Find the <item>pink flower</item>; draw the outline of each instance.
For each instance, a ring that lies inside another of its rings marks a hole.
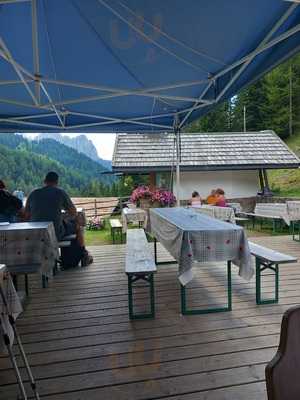
[[[131,202],[136,204],[140,199],[151,199],[152,197],[152,193],[149,188],[150,187],[144,186],[140,186],[133,191],[130,198]]]
[[[151,191],[148,186],[140,186],[133,191],[131,195],[131,202],[136,203],[141,199],[150,199],[152,203],[158,202],[161,206],[171,206],[175,205],[176,201],[176,197],[174,196],[172,192],[162,189],[156,189],[155,191]]]

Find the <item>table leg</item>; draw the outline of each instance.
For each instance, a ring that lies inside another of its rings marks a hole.
[[[188,309],[187,306],[187,296],[186,292],[187,290],[185,286],[181,285],[181,309],[182,315],[195,315],[213,313],[218,312],[222,312],[231,311],[232,309],[232,291],[231,268],[231,261],[227,261],[227,305],[223,307],[210,308],[206,309]]]
[[[156,265],[165,265],[172,264],[176,263],[175,259],[174,261],[158,261],[157,256],[158,251],[157,250],[157,240],[154,236],[154,260]]]

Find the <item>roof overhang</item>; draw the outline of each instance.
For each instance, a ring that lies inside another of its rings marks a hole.
[[[261,165],[228,165],[224,166],[220,165],[210,166],[180,166],[180,171],[193,172],[220,171],[232,171],[251,170],[255,170],[286,169],[296,169],[300,167],[300,163],[298,164],[285,164],[277,165],[279,164]],[[149,167],[128,168],[124,167],[112,167],[112,173],[135,174],[144,174],[152,172],[170,172],[173,170],[171,166],[157,166],[153,167],[149,166]]]

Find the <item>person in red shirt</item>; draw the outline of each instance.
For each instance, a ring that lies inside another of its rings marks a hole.
[[[216,204],[214,205],[221,207],[227,207],[227,202],[225,197],[225,193],[223,189],[219,188],[216,191]]]

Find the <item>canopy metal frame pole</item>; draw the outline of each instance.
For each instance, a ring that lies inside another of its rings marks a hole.
[[[177,207],[180,207],[180,197],[181,193],[180,182],[180,168],[181,156],[180,135],[180,122],[178,114],[175,114],[174,119],[174,127],[173,125],[176,144],[176,201]]]
[[[32,40],[33,56],[34,72],[35,76],[39,77],[40,75],[39,51],[38,34],[38,30],[37,23],[38,25],[37,6],[37,0],[31,0],[32,22]],[[41,98],[40,97],[40,83],[38,79],[35,82],[35,92],[38,103],[40,103]]]
[[[11,84],[23,84],[34,103],[32,103],[0,98],[0,103],[17,105],[38,110],[52,110],[57,117],[61,126],[44,123],[32,123],[28,121],[31,117],[26,115],[24,119],[6,118],[0,119],[0,122],[11,123],[27,126],[33,126],[65,130],[82,129],[113,124],[125,123],[166,130],[172,130],[172,126],[162,123],[143,122],[147,117],[125,119],[102,117],[98,115],[90,116],[96,119],[103,119],[103,121],[71,125],[65,125],[65,117],[73,112],[70,110],[66,113],[56,107],[93,101],[97,101],[124,96],[142,96],[156,99],[187,102],[193,105],[177,111],[176,115],[182,115],[181,122],[177,128],[181,129],[194,111],[217,103],[222,100],[247,67],[258,55],[283,41],[300,32],[300,23],[283,33],[279,33],[272,39],[274,35],[299,6],[299,2],[292,4],[278,20],[256,48],[245,56],[230,65],[226,66],[214,75],[208,74],[208,78],[189,82],[177,82],[157,87],[129,90],[121,88],[115,88],[79,82],[70,82],[57,79],[53,79],[40,76],[38,30],[37,0],[0,0],[0,4],[21,3],[28,2],[32,8],[32,40],[34,73],[30,72],[14,59],[1,38],[0,56],[11,64],[21,81],[14,80],[0,81],[0,85]],[[79,87],[108,93],[97,96],[80,97],[57,102],[52,99],[44,84],[52,84]],[[183,62],[193,67],[197,67],[154,40],[125,18],[103,0],[97,1],[108,9],[138,34],[163,51]],[[164,90],[170,90],[182,87],[206,84],[198,98],[159,93]],[[220,92],[211,96],[210,89],[216,84],[218,79],[229,73],[240,66]],[[171,112],[160,115],[151,116],[151,120],[154,118],[177,117]],[[40,104],[40,93],[41,89],[49,102],[45,104]],[[30,83],[35,83],[35,94],[30,87]],[[45,119],[50,116],[45,114]]]
[[[280,27],[286,21],[299,5],[300,4],[292,4],[280,19],[276,23],[260,44],[257,47],[254,51],[250,53],[246,56],[227,67],[211,78],[214,80],[216,80],[231,70],[242,64],[241,68],[237,72],[230,80],[224,88],[216,98],[215,102],[218,102],[222,97],[230,88],[238,78],[244,70],[255,58],[258,55],[282,41],[286,39],[300,31],[300,24],[298,24],[293,28],[282,34],[270,41],[269,41],[272,36]],[[199,102],[195,103],[195,104],[188,112],[184,118],[181,123],[181,128],[185,122],[194,111],[199,108],[199,104],[202,99],[207,92],[211,88],[211,81],[199,98]],[[200,107],[204,107],[201,103]]]

